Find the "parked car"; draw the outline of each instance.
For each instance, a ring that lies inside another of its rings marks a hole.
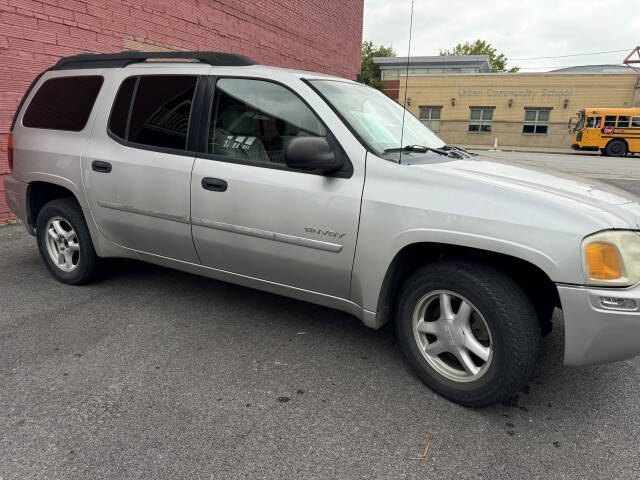
[[[564,363],[574,365],[622,360],[640,354],[640,203],[630,194],[584,180],[518,167],[447,145],[402,107],[376,90],[342,78],[258,65],[242,56],[209,52],[127,53],[65,57],[35,81],[16,113],[9,141],[11,173],[5,180],[8,205],[36,238],[44,263],[58,281],[75,285],[95,279],[106,257],[128,257],[300,299],[352,313],[373,329],[393,321],[402,350],[419,377],[436,392],[465,406],[486,406],[509,398],[531,378],[556,306],[563,310],[565,335]]]

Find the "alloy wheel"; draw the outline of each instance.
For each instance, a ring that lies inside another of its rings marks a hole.
[[[77,268],[80,258],[80,247],[77,235],[70,223],[65,219],[61,217],[53,217],[47,222],[46,227],[45,241],[48,253],[53,263],[61,270],[65,272],[72,272]]]
[[[428,293],[417,302],[413,316],[413,330],[415,339],[425,360],[440,374],[450,380],[458,382],[469,382],[477,380],[485,374],[491,363],[493,355],[493,344],[490,330],[480,311],[467,299],[461,295],[450,291],[440,290]]]

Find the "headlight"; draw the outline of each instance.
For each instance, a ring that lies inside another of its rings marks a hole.
[[[586,281],[590,285],[617,286],[629,286],[640,282],[640,233],[631,231],[614,230],[597,233],[585,238],[582,244]]]

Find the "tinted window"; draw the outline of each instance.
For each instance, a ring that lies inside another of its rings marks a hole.
[[[109,128],[112,133],[121,138],[126,138],[126,129],[130,106],[131,101],[136,82],[137,82],[137,77],[130,77],[123,82],[115,99],[109,122]]]
[[[293,93],[282,86],[271,82],[243,79],[220,79],[216,85],[216,94],[215,107],[212,111],[212,129],[209,140],[209,152],[241,160],[247,160],[256,162],[284,164],[283,151],[285,146],[291,139],[301,136],[326,136],[325,128],[309,108]]]
[[[174,149],[186,149],[187,134],[190,111],[197,81],[197,76],[140,76],[132,110],[127,139],[132,142],[158,147]]]
[[[68,77],[53,78],[44,82],[34,96],[26,111],[22,122],[25,127],[75,131],[81,131],[85,126],[103,82],[103,76],[76,76]]]

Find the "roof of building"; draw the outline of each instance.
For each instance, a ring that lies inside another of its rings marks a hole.
[[[633,69],[627,65],[617,64],[605,64],[601,65],[589,65],[575,66],[556,69],[549,72],[553,73],[633,73]]]
[[[482,71],[490,71],[489,59],[488,55],[461,55],[457,56],[449,55],[438,55],[436,56],[419,56],[409,57],[409,63],[411,67],[431,67],[435,66],[456,67],[474,67],[478,68]],[[373,62],[381,68],[395,68],[407,65],[407,57],[374,57]]]

